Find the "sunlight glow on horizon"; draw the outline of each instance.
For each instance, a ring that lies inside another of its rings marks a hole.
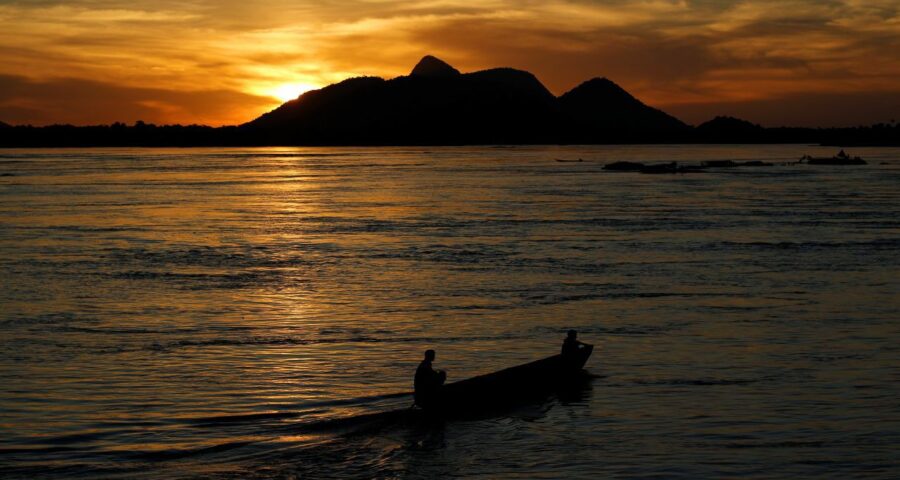
[[[170,0],[83,0],[24,2],[0,1],[0,121],[13,124],[91,124],[141,120],[157,123],[241,124],[309,90],[361,75],[391,78],[407,74],[423,55],[435,55],[464,73],[501,66],[531,71],[553,94],[560,95],[592,77],[608,77],[644,102],[693,124],[728,114],[771,126],[840,126],[888,121],[900,107],[900,4],[895,0],[748,0],[741,2],[688,2],[677,0],[620,0],[613,4],[578,0],[548,0],[538,3],[521,0],[462,1],[338,0],[329,3],[312,0],[193,0],[187,3]]]
[[[286,102],[297,98],[304,93],[321,88],[321,86],[315,85],[308,83],[285,83],[269,89],[265,94],[282,102]]]

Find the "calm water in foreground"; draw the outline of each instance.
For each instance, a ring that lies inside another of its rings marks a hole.
[[[803,154],[832,155],[836,149],[801,146],[654,146],[513,148],[72,150],[0,151],[0,178],[0,475],[4,478],[441,478],[898,478],[900,470],[900,149],[852,149],[870,162],[862,167],[773,166],[673,176],[604,172],[600,166],[609,161],[794,160]],[[598,346],[587,367],[593,377],[580,389],[472,419],[433,425],[392,422],[372,413],[408,408],[412,374],[424,348],[438,350],[437,364],[455,380],[554,354],[568,327]]]

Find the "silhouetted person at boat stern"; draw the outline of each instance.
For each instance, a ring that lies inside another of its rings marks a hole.
[[[433,369],[432,364],[435,358],[435,351],[430,349],[425,352],[424,358],[416,370],[414,381],[414,392],[415,404],[423,408],[428,408],[432,406],[436,403],[440,388],[446,380],[446,372]]]
[[[580,350],[587,348],[593,349],[592,345],[581,342],[577,340],[577,330],[569,330],[567,336],[562,345],[561,354],[563,361],[573,364],[580,364],[579,359],[581,355]]]

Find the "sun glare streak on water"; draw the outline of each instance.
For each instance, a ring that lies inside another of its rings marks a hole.
[[[831,155],[831,149],[802,146],[616,146],[607,147],[0,150],[0,225],[0,474],[5,478],[70,477],[409,477],[559,478],[564,477],[760,478],[891,477],[898,471],[900,355],[900,287],[900,149],[854,149],[870,163],[862,167],[782,166],[716,170],[694,175],[662,176],[602,171],[602,164],[614,161],[793,160],[804,154]],[[408,407],[412,373],[425,347],[438,349],[438,363],[455,380],[551,355],[569,327],[599,347],[587,367],[597,377],[581,390],[471,421],[419,426],[374,413]]]

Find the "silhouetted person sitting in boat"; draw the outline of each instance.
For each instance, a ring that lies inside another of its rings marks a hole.
[[[591,346],[577,340],[577,330],[569,330],[566,338],[563,342],[561,351],[561,355],[564,361],[571,361],[572,363],[576,363],[579,356],[579,350]]]
[[[430,349],[425,352],[424,360],[419,364],[415,374],[414,385],[415,392],[414,396],[416,404],[423,408],[427,408],[435,403],[440,386],[446,381],[446,372],[439,370],[433,370],[432,363],[435,358],[435,351]]]

